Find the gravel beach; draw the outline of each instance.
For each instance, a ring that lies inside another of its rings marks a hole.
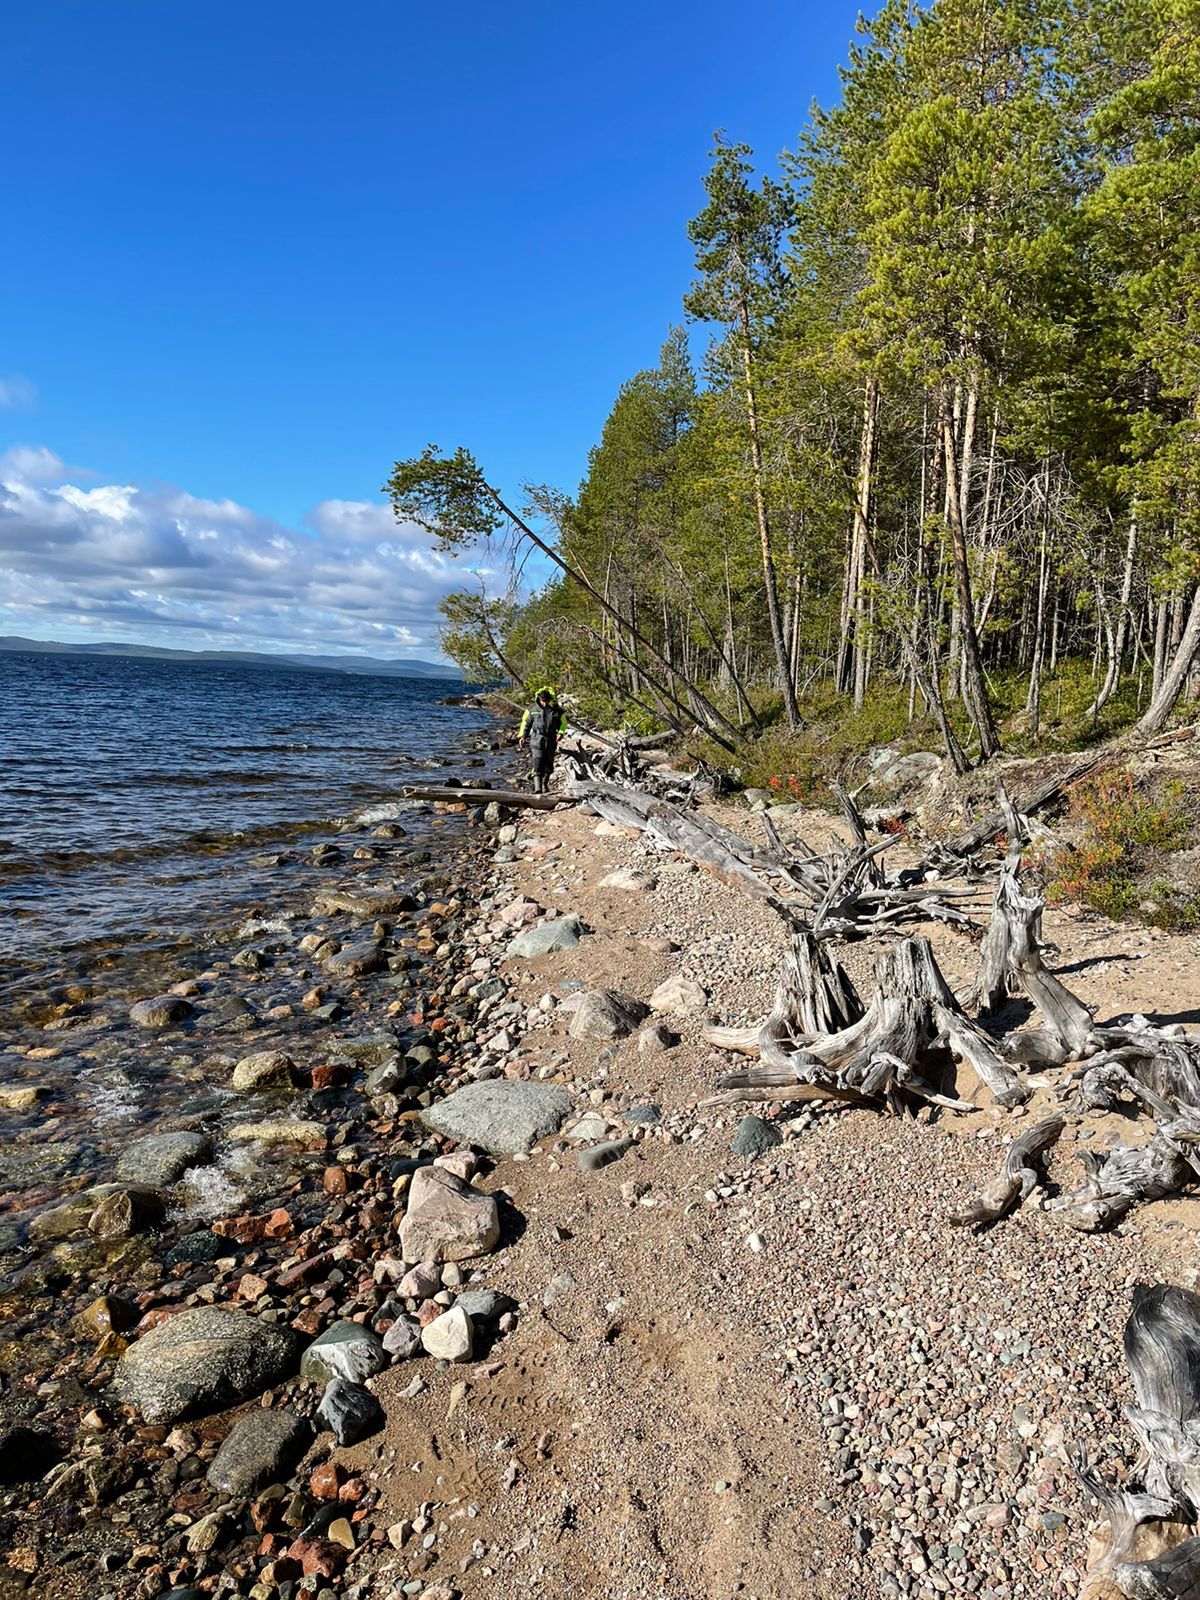
[[[1053,1101],[1049,1085],[1019,1114],[992,1108],[898,1119],[863,1110],[703,1104],[730,1059],[702,1040],[706,1024],[750,1022],[769,1006],[785,936],[773,913],[678,859],[576,808],[486,823],[454,891],[401,914],[376,942],[386,958],[341,979],[352,1014],[306,1080],[328,1067],[339,1094],[322,1104],[301,1087],[258,1123],[253,1150],[287,1117],[317,1125],[278,1205],[227,1217],[73,1276],[68,1309],[91,1314],[50,1336],[29,1309],[4,1415],[49,1460],[2,1491],[6,1592],[156,1597],[174,1592],[293,1597],[673,1596],[733,1600],[963,1593],[1036,1599],[1079,1593],[1096,1512],[1075,1484],[1070,1461],[1081,1450],[1119,1480],[1134,1461],[1120,1336],[1132,1283],[1159,1278],[1192,1286],[1193,1199],[1147,1205],[1106,1236],[1078,1235],[1032,1202],[988,1232],[951,1228],[947,1215],[995,1171],[1012,1135]],[[1098,1013],[1188,1014],[1200,1005],[1193,941],[1053,911],[1045,919],[1056,965]],[[209,1344],[195,1395],[165,1389],[151,1338],[176,1324],[175,1349],[197,1348],[185,1317],[209,1307],[281,1332],[250,1370],[232,1338],[216,1364]],[[1097,1116],[1055,1151],[1050,1176],[1063,1189],[1079,1179],[1075,1148],[1137,1131],[1122,1119]],[[353,910],[332,908],[293,934],[354,950],[372,931]],[[948,980],[963,993],[978,961],[973,942],[940,926],[926,927]],[[238,1042],[245,1076],[288,1072],[285,1028]],[[427,980],[398,997],[385,959],[407,939],[427,954]],[[841,953],[862,991],[883,945],[871,939]],[[820,847],[830,820],[799,812],[784,824]],[[720,817],[748,833],[758,824],[739,806]],[[9,1287],[34,1305],[37,1281]]]

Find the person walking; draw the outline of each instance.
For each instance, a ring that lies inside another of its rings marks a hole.
[[[559,737],[566,730],[566,720],[552,687],[543,687],[537,693],[534,705],[525,711],[520,725],[518,740],[522,747],[529,749],[532,760],[534,793],[546,793],[554,763]]]

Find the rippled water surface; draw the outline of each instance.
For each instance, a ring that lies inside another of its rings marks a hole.
[[[271,852],[307,849],[346,816],[373,807],[388,816],[403,784],[467,757],[489,720],[475,709],[438,704],[457,687],[452,680],[394,679],[300,670],[0,653],[0,999],[34,977],[68,974],[89,957],[168,946],[242,906],[269,899],[279,881]]]

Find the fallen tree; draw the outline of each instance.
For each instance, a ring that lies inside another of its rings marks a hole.
[[[824,855],[798,840],[786,846],[764,812],[767,845],[758,845],[696,810],[686,810],[640,788],[585,779],[571,779],[564,792],[610,822],[638,829],[658,848],[680,852],[728,883],[763,900],[791,923],[808,925],[816,939],[861,937],[907,920],[939,919],[967,927],[975,925],[961,902],[975,900],[976,888],[944,881],[927,882],[924,864],[890,876],[881,871],[877,859],[896,841],[889,837],[869,844],[861,816],[844,790],[841,796],[856,840],[851,845],[834,834]]]

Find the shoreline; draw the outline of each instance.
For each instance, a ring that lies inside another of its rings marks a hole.
[[[574,808],[520,817],[463,845],[469,889],[389,942],[424,947],[445,980],[417,1009],[387,987],[395,972],[353,978],[378,1026],[311,1054],[326,1148],[309,1151],[279,1205],[216,1221],[207,1263],[105,1250],[70,1292],[46,1279],[61,1331],[9,1384],[2,1414],[70,1446],[48,1488],[42,1474],[4,1490],[0,1529],[13,1549],[0,1594],[157,1596],[233,1578],[256,1600],[288,1600],[323,1589],[353,1597],[523,1595],[820,1597],[968,1592],[1003,1600],[1075,1593],[1092,1512],[1072,1488],[1066,1451],[1081,1442],[1127,1457],[1119,1337],[1128,1280],[1172,1261],[1171,1221],[1196,1201],[1146,1207],[1114,1236],[1067,1236],[1036,1212],[981,1240],[946,1227],[947,1203],[993,1169],[1009,1125],[986,1109],[968,1119],[897,1122],[868,1111],[778,1118],[760,1155],[735,1157],[728,1147],[748,1107],[698,1107],[724,1063],[699,1036],[707,1016],[744,1023],[769,1003],[783,934],[772,914],[691,867]],[[305,1341],[348,1319],[406,1350],[366,1380],[384,1411],[378,1429],[345,1450],[324,1430],[251,1491],[220,1491],[206,1479],[233,1423],[291,1412],[307,1429],[323,1388],[288,1371],[192,1421],[146,1422],[123,1413],[110,1386],[115,1357],[176,1315],[212,1307],[294,1329]],[[415,1174],[433,1164],[498,1202],[499,1240],[432,1273],[404,1252],[402,1231]],[[421,1129],[419,1112],[468,1084],[538,1085],[570,1106],[529,1152],[479,1154],[496,1129],[462,1142]],[[608,986],[645,1002],[664,980],[682,977],[706,990],[701,1009],[656,1013],[625,1038],[572,1038],[568,1028],[583,993]],[[1188,941],[1105,925],[1093,941],[1096,994],[1137,1000]],[[136,1329],[78,1335],[70,1323],[85,1287],[138,1311]],[[514,936],[575,913],[585,929],[574,946],[527,959],[508,952]],[[466,1294],[467,1359],[438,1359],[423,1337]],[[975,949],[943,929],[930,930],[950,982],[966,980]],[[335,908],[310,933],[378,925]],[[820,840],[829,819],[799,813],[787,825]],[[873,940],[847,956],[861,978],[878,946]],[[67,1238],[55,1267],[65,1278],[77,1243]],[[617,1144],[611,1166],[579,1156]],[[417,1029],[404,1052],[386,1029]],[[746,811],[715,807],[745,831]],[[1050,936],[1072,918],[1048,914]]]

